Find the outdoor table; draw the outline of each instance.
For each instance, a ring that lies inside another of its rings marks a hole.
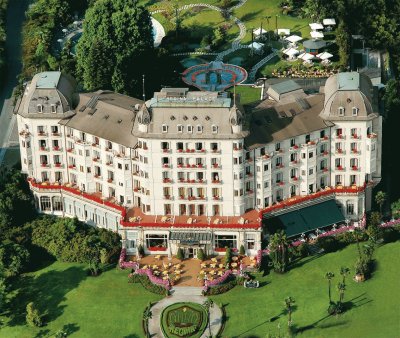
[[[224,272],[223,271],[219,271],[218,274],[218,276],[222,276]]]
[[[163,275],[167,275],[168,273],[168,271],[163,271]]]
[[[206,268],[207,266],[207,264],[206,263],[202,263],[200,264],[201,268]]]
[[[216,258],[212,258],[211,261],[213,262],[217,262],[217,259]]]
[[[153,265],[152,268],[154,269],[158,269],[158,266],[157,265]]]
[[[233,267],[237,267],[237,263],[231,263],[232,268]]]
[[[233,261],[237,261],[239,259],[237,258],[239,257],[236,256],[232,257],[232,259]]]
[[[223,269],[224,267],[224,265],[223,264],[219,264],[219,268]]]
[[[212,264],[210,264],[211,269],[212,268],[216,268],[216,264],[214,263]]]

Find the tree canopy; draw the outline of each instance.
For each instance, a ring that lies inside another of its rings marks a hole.
[[[136,94],[141,93],[141,81],[144,70],[149,67],[148,57],[153,51],[153,41],[151,20],[149,12],[138,4],[138,0],[100,0],[95,2],[93,6],[86,11],[83,34],[77,46],[77,66],[78,76],[86,90],[109,89],[128,94]]]

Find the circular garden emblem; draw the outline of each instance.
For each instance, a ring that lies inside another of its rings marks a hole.
[[[165,308],[161,315],[161,327],[164,335],[168,338],[176,338],[180,337],[191,338],[200,338],[207,325],[207,313],[204,307],[199,304],[193,303],[175,303]]]

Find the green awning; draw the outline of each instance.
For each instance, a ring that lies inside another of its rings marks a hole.
[[[345,218],[337,205],[334,199],[333,199],[311,206],[305,207],[301,209],[263,220],[268,229],[281,229],[285,230],[287,236],[291,237],[317,229],[332,225],[336,223],[344,222]]]

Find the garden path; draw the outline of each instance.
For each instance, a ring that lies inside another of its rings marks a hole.
[[[149,325],[148,326],[150,337],[159,338],[163,338],[164,336],[162,332],[160,323],[162,310],[172,304],[180,302],[191,302],[201,304],[208,299],[201,294],[202,288],[198,287],[180,287],[171,289],[171,296],[165,298],[155,304],[151,309],[152,313],[152,317],[149,321]],[[211,333],[213,337],[217,336],[222,324],[222,310],[215,304],[210,310]],[[205,338],[209,336],[207,327],[201,338]]]
[[[274,49],[273,48],[273,52],[268,55],[257,63],[257,64],[253,66],[248,75],[247,82],[252,83],[250,82],[254,82],[256,74],[259,69],[260,68],[274,57],[278,55],[278,50]]]

